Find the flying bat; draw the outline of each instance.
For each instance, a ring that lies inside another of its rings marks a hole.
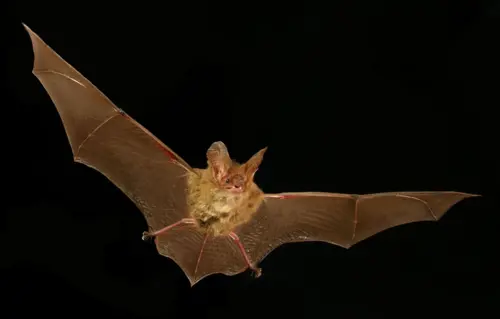
[[[242,164],[232,160],[223,142],[214,142],[207,150],[207,167],[203,169],[193,168],[172,150],[127,114],[116,106],[95,86],[47,45],[37,34],[24,25],[31,38],[34,54],[33,74],[37,77],[54,103],[61,118],[76,162],[82,163],[102,173],[129,197],[144,215],[149,228],[143,235],[143,239],[153,238],[159,253],[175,261],[193,285],[209,275],[219,273],[232,276],[251,268],[257,278],[262,273],[258,265],[272,250],[285,243],[315,241],[325,242],[346,248],[391,227],[418,221],[436,221],[460,200],[477,195],[457,192],[397,192],[362,195],[313,192],[269,194],[263,192],[254,182],[254,177],[263,159],[266,148],[261,149],[246,162]]]

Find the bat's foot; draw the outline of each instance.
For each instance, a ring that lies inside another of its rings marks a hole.
[[[253,274],[255,278],[259,278],[262,274],[262,269],[257,267],[252,267],[254,268],[251,268],[253,272]]]
[[[261,268],[257,267],[252,263],[251,262],[245,250],[243,245],[240,240],[237,234],[233,232],[232,231],[229,235],[230,238],[235,241],[238,246],[238,247],[248,266],[253,272],[255,278],[259,278],[262,274],[262,272]]]
[[[142,236],[142,240],[146,241],[163,234],[175,227],[182,225],[196,225],[196,220],[195,220],[191,218],[183,218],[183,219],[173,224],[167,226],[159,230],[152,232],[143,232]]]
[[[151,233],[144,231],[146,232],[143,232],[142,236],[142,240],[144,241],[148,241],[152,239],[154,237]]]

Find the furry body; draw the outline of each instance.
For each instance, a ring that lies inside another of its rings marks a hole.
[[[204,169],[195,169],[195,173],[189,175],[188,182],[188,205],[191,217],[197,221],[198,225],[215,235],[228,235],[236,227],[250,220],[261,204],[264,196],[264,194],[256,184],[252,182],[245,190],[240,193],[233,193],[217,186],[217,183],[213,176],[211,168]]]

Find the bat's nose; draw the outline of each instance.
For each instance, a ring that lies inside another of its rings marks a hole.
[[[243,176],[239,175],[235,175],[237,176],[234,176],[233,181],[232,179],[233,184],[236,188],[240,188],[243,187],[245,181]]]

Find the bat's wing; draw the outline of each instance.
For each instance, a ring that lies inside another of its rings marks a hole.
[[[286,193],[273,195],[268,194],[256,215],[250,222],[242,226],[236,231],[252,263],[256,264],[266,257],[272,250],[285,243],[309,241],[321,241],[347,248],[373,235],[389,228],[408,223],[422,221],[436,221],[457,202],[476,195],[454,192],[402,192],[398,193],[384,193],[365,195],[358,195],[323,193]]]
[[[367,195],[363,196],[313,193],[268,195],[254,218],[248,223],[238,228],[236,232],[240,239],[240,247],[228,236],[210,237],[189,225],[174,227],[163,235],[155,238],[159,254],[172,258],[183,270],[192,284],[213,273],[233,275],[241,272],[248,267],[239,249],[243,247],[253,263],[259,262],[273,249],[284,243],[298,241],[324,241],[347,247],[389,227],[416,221],[438,219],[454,204],[462,199],[473,195],[449,192],[435,193],[399,193]],[[187,175],[196,173],[187,163],[138,123],[119,109],[89,81],[49,47],[33,32],[25,26],[31,38],[35,58],[33,71],[49,94],[60,115],[70,143],[75,160],[99,171],[124,192],[144,214],[150,228],[155,231],[174,224],[188,217],[186,195]]]
[[[184,218],[188,218],[186,195],[187,175],[195,173],[189,165],[170,149],[138,123],[120,110],[100,91],[89,81],[43,42],[41,38],[25,26],[31,38],[34,52],[34,65],[33,72],[47,91],[59,112],[71,146],[75,161],[82,163],[102,173],[126,194],[137,206],[145,216],[150,229],[155,231],[178,222]],[[171,258],[192,278],[196,263],[204,238],[194,226],[178,226],[169,236],[159,236],[156,241],[159,253]],[[211,258],[209,246],[205,258]]]

